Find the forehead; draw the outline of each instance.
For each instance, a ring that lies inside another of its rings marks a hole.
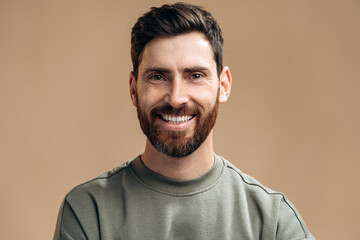
[[[146,45],[142,54],[139,70],[150,67],[182,67],[201,66],[209,68],[216,68],[216,64],[213,51],[211,46],[205,35],[202,33],[196,32],[192,32],[174,36],[158,37],[152,40]]]

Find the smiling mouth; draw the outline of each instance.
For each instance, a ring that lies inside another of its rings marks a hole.
[[[195,117],[195,115],[185,115],[181,116],[167,115],[158,115],[161,119],[167,122],[174,124],[178,124],[189,121]]]

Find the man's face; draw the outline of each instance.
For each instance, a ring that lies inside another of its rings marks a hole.
[[[137,108],[138,116],[142,130],[154,147],[160,152],[173,157],[181,157],[189,155],[199,147],[205,140],[214,126],[218,110],[219,98],[219,80],[211,46],[203,34],[197,32],[193,32],[172,37],[156,38],[149,42],[144,49],[139,67],[137,82],[132,75],[131,87],[133,103]]]

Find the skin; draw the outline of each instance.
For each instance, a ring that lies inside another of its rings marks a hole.
[[[178,108],[182,106],[197,107],[205,114],[209,113],[214,107],[216,102],[225,103],[230,94],[232,80],[229,68],[225,66],[218,77],[216,66],[211,46],[205,36],[198,31],[169,37],[159,37],[152,40],[145,46],[139,67],[138,80],[131,71],[129,83],[131,100],[134,106],[140,107],[149,118],[152,109],[166,105]],[[198,149],[186,157],[174,158],[157,151],[147,139],[144,152],[141,159],[147,167],[158,174],[174,179],[185,180],[194,178],[208,171],[214,163],[213,148],[213,129]],[[155,118],[154,124],[165,131],[182,131],[184,138],[188,138],[196,134],[194,130],[197,116],[189,121],[177,124],[164,121],[161,117]]]

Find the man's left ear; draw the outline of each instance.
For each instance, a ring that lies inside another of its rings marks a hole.
[[[219,103],[225,103],[229,97],[230,96],[232,80],[231,74],[229,68],[226,66],[225,66],[222,71],[220,75],[220,88],[219,99]]]

